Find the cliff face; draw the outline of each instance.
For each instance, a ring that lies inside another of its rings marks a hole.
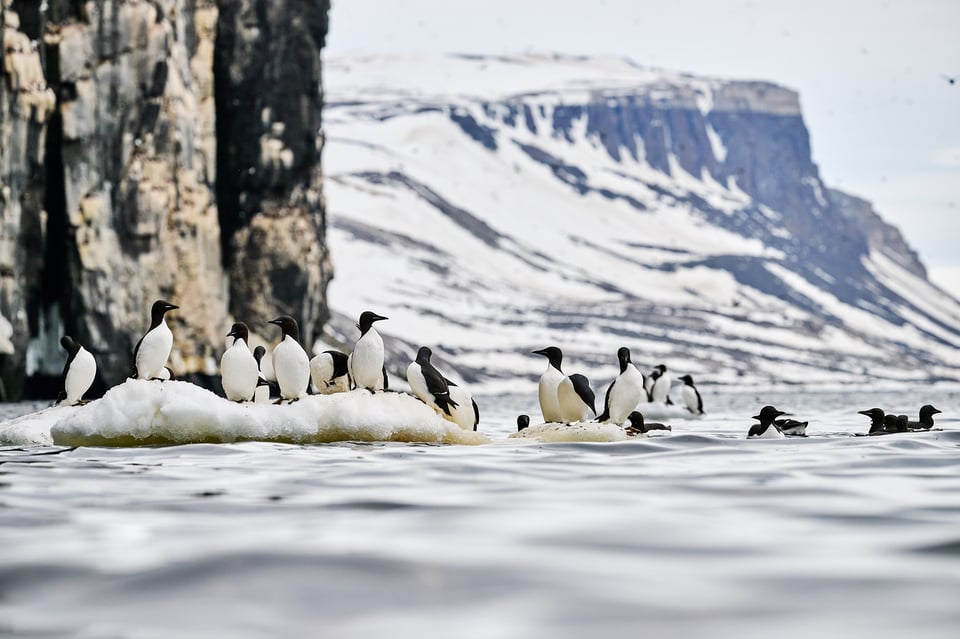
[[[227,135],[224,123],[249,116],[257,101],[217,94],[225,72],[257,78],[256,91],[302,105],[320,103],[319,49],[323,43],[329,2],[242,2],[205,0],[12,2],[4,0],[3,169],[4,200],[0,215],[2,224],[3,294],[0,311],[13,326],[12,352],[4,358],[4,379],[12,396],[23,372],[56,375],[64,360],[56,345],[61,333],[71,333],[97,355],[102,380],[111,385],[129,374],[132,348],[149,322],[148,309],[153,300],[165,297],[182,308],[169,317],[176,341],[170,364],[177,375],[212,372],[232,315],[258,329],[279,312],[290,312],[306,323],[303,333],[308,339],[325,319],[323,218],[318,149],[319,105],[309,118],[278,110],[266,128],[287,130],[292,138],[311,137],[310,153],[295,147],[296,178],[244,182],[242,213],[231,198],[236,166],[221,145],[238,135],[258,146],[259,136],[250,127]],[[245,55],[236,54],[233,35],[239,23],[253,32],[283,32],[288,23],[314,25],[312,49],[296,49],[317,57],[311,83],[283,74],[262,74],[259,62],[286,55],[282,38],[262,39]],[[258,297],[242,295],[241,303],[231,299],[239,290],[235,277],[258,277]],[[303,195],[289,215],[274,205],[299,188]],[[247,236],[258,238],[256,258],[233,240]],[[226,205],[218,208],[217,195],[228,198]]]
[[[811,155],[810,139],[795,92],[769,83],[730,81],[644,68],[622,59],[530,55],[514,56],[355,56],[326,58],[328,151],[331,231],[342,275],[333,285],[337,313],[350,318],[365,307],[393,307],[398,336],[413,342],[428,335],[438,355],[454,356],[462,373],[477,381],[512,382],[520,371],[539,374],[540,360],[516,357],[518,352],[557,343],[579,365],[607,376],[611,354],[626,344],[641,367],[659,363],[712,380],[781,382],[960,379],[960,304],[929,283],[917,257],[896,229],[885,223],[866,201],[827,188]]]

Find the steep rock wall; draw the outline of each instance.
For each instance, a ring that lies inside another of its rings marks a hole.
[[[328,26],[327,3],[313,0],[221,0],[215,61],[218,148],[220,172],[217,189],[223,242],[230,283],[231,312],[237,317],[267,319],[269,314],[288,313],[300,319],[302,337],[308,342],[319,333],[329,317],[323,294],[333,273],[325,243],[325,224],[320,157],[323,138],[320,131],[322,102],[320,56]]]

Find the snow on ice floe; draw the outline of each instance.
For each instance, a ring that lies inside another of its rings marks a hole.
[[[0,441],[17,444],[53,444],[67,446],[129,446],[256,441],[291,443],[322,443],[342,441],[383,441],[470,444],[486,443],[489,439],[483,434],[463,430],[442,418],[417,399],[402,393],[370,393],[362,390],[332,395],[309,396],[293,404],[236,404],[190,383],[129,380],[107,392],[103,398],[81,407],[56,407],[0,424]]]
[[[543,443],[578,442],[616,442],[637,438],[627,434],[620,426],[608,423],[582,422],[571,424],[549,422],[530,426],[523,430],[509,435],[509,439],[528,439]]]

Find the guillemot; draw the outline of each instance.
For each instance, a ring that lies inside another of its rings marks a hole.
[[[295,319],[288,315],[282,315],[268,322],[279,326],[282,332],[282,341],[274,349],[272,358],[274,371],[280,391],[280,399],[275,403],[279,403],[284,399],[294,402],[306,395],[310,379],[310,370],[309,359],[305,351],[299,342],[299,328]]]
[[[357,326],[361,332],[361,336],[356,343],[353,351],[348,358],[348,370],[357,388],[364,388],[371,392],[388,389],[389,384],[385,367],[385,352],[382,338],[373,326],[374,322],[389,319],[370,311],[364,311],[360,316]]]
[[[224,353],[220,361],[221,375],[221,381],[225,396],[229,401],[243,402],[252,400],[256,391],[260,375],[259,364],[248,346],[249,330],[246,324],[242,322],[235,322],[227,336],[233,338],[233,343]]]
[[[562,352],[559,347],[552,346],[532,352],[548,358],[548,364],[546,370],[540,377],[538,391],[539,401],[544,420],[548,423],[553,422],[559,423],[563,422],[563,417],[560,411],[558,392],[559,385],[566,378],[561,369],[562,361]]]
[[[871,409],[860,411],[857,413],[870,417],[871,421],[871,426],[867,435],[877,435],[885,433],[884,426],[885,412],[879,408],[871,408]]]
[[[476,431],[480,420],[479,406],[467,389],[446,378],[450,394],[451,400],[457,404],[448,420],[457,424],[461,429]]]
[[[669,397],[669,393],[672,382],[672,376],[667,370],[666,365],[661,364],[656,367],[660,370],[660,374],[656,378],[653,383],[650,392],[650,401],[659,403],[670,404],[672,403]]]
[[[774,422],[777,427],[785,436],[792,437],[806,437],[806,429],[808,425],[809,421],[801,421],[790,418],[785,419],[775,419]]]
[[[168,311],[180,308],[163,300],[157,300],[152,306],[150,327],[137,343],[134,349],[134,372],[133,377],[139,379],[162,379],[163,371],[171,352],[173,343],[173,335],[165,321],[165,315]]]
[[[348,355],[336,350],[327,350],[317,355],[310,360],[311,379],[314,386],[319,394],[330,394],[349,391],[351,386],[351,382],[348,369]]]
[[[776,417],[783,416],[784,412],[777,409],[773,406],[768,405],[762,408],[759,415],[751,417],[761,422],[752,426],[748,433],[747,438],[757,438],[782,439],[786,437],[779,429],[774,421]]]
[[[432,351],[429,347],[421,346],[418,351],[416,360],[409,365],[406,372],[407,381],[416,397],[439,413],[444,413],[449,416],[453,415],[453,410],[458,404],[451,399],[449,387],[447,381],[431,362]]]
[[[638,411],[632,411],[628,417],[629,425],[624,428],[625,432],[629,435],[646,435],[649,431],[658,430],[672,431],[672,426],[661,423],[655,422],[650,423],[645,421],[643,415]]]
[[[588,412],[596,416],[595,405],[595,396],[590,386],[589,381],[583,374],[573,374],[565,377],[558,385],[558,404],[562,421],[566,423],[584,422],[588,417]]]
[[[644,377],[632,363],[629,349],[625,347],[620,347],[617,352],[620,373],[611,383],[606,392],[603,413],[598,417],[598,422],[611,422],[622,425],[640,401],[645,400],[647,396],[644,386]]]
[[[929,404],[928,404],[921,407],[919,413],[919,422],[908,421],[907,426],[908,430],[931,430],[934,426],[934,420],[933,415],[943,412]]]
[[[61,346],[67,351],[68,357],[62,373],[57,401],[57,405],[71,406],[87,403],[81,398],[89,389],[95,378],[97,370],[96,362],[92,354],[70,336],[63,336],[60,341]]]
[[[704,415],[702,399],[698,390],[694,385],[693,378],[688,374],[678,377],[684,384],[682,391],[682,396],[684,404],[688,411],[695,415]]]

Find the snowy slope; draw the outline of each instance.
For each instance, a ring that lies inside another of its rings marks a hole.
[[[545,362],[528,351],[555,343],[564,349],[568,372],[585,372],[598,387],[614,376],[618,346],[629,346],[642,369],[664,361],[674,370],[714,381],[841,382],[871,378],[891,381],[960,378],[960,304],[929,283],[914,255],[877,243],[875,234],[836,201],[809,156],[809,142],[795,93],[772,84],[722,81],[641,68],[626,60],[537,56],[507,58],[413,56],[328,58],[326,62],[325,157],[328,239],[337,272],[328,294],[342,338],[355,339],[346,320],[369,308],[391,317],[378,328],[411,344],[426,344],[453,363],[466,379],[498,389],[539,373]]]

